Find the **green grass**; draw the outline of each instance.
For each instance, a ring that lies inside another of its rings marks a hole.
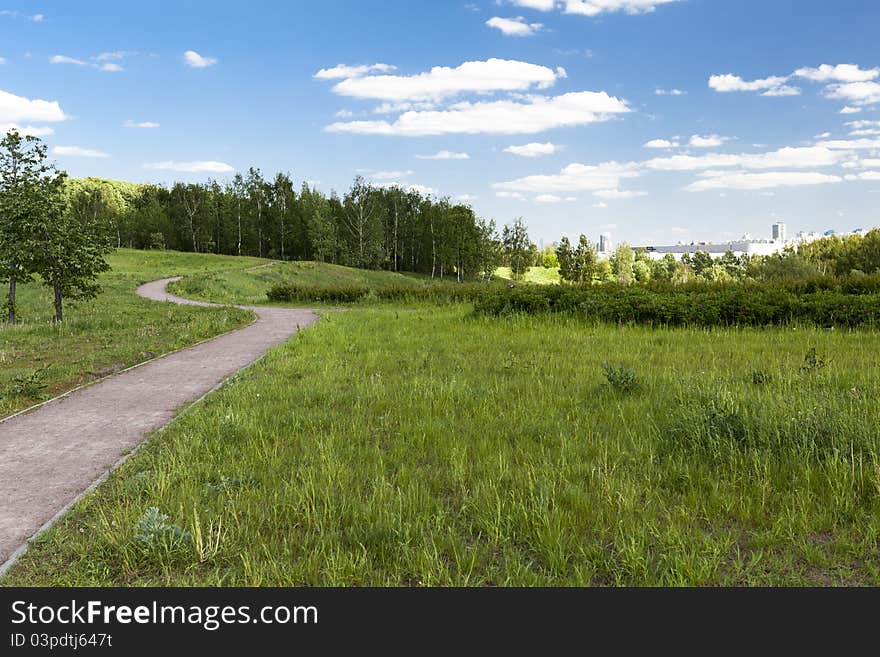
[[[108,258],[113,270],[100,277],[104,290],[98,298],[86,303],[65,305],[65,322],[59,326],[52,325],[53,304],[50,289],[35,283],[19,286],[19,324],[11,326],[0,322],[0,418],[40,401],[110,373],[245,324],[250,321],[251,313],[231,308],[203,309],[156,303],[136,297],[134,291],[139,284],[160,278],[256,265],[266,261],[207,255],[196,255],[159,251],[135,251],[122,249]]]
[[[274,305],[268,302],[266,294],[271,287],[279,283],[290,283],[307,286],[361,286],[373,289],[391,286],[405,286],[420,287],[441,282],[439,278],[432,279],[428,276],[410,273],[364,270],[326,263],[307,261],[277,262],[265,267],[193,275],[171,285],[169,289],[186,297],[223,303]],[[454,278],[446,278],[442,282],[454,282]]]
[[[561,281],[558,268],[531,267],[523,278],[523,282],[538,284],[557,285]],[[495,275],[500,278],[505,279],[510,279],[511,273],[509,267],[502,267],[496,270]]]
[[[779,585],[880,584],[880,407],[880,333],[797,329],[670,330],[588,325],[560,317],[495,319],[475,318],[466,306],[405,312],[374,308],[335,313],[297,336],[172,424],[34,545],[4,582],[11,585]]]

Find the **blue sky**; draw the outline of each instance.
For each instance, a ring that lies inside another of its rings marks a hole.
[[[880,223],[880,50],[877,46],[880,3],[867,0],[559,0],[234,2],[19,2],[0,5],[0,128],[15,125],[44,136],[60,166],[75,176],[91,175],[138,181],[223,179],[254,164],[266,173],[283,170],[322,189],[344,191],[357,173],[380,184],[414,185],[470,202],[478,213],[502,223],[524,216],[536,240],[605,232],[639,245],[768,235],[771,222],[785,220],[790,230],[850,230]]]

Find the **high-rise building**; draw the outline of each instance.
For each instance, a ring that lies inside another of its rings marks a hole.
[[[786,224],[782,222],[778,222],[772,225],[772,240],[777,241],[784,242],[786,239]]]
[[[612,250],[612,241],[610,233],[607,232],[600,235],[599,246],[598,251],[601,253],[610,253]]]

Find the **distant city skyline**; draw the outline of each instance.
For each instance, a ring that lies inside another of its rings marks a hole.
[[[19,1],[0,8],[0,128],[18,127],[47,141],[52,155],[71,174],[160,183],[225,179],[254,165],[267,173],[284,170],[324,191],[345,191],[356,174],[380,185],[399,184],[472,204],[478,214],[504,224],[523,216],[535,242],[612,232],[616,242],[725,241],[746,233],[761,234],[776,220],[805,231],[849,230],[880,224],[880,61],[876,41],[880,2],[799,0],[719,2],[712,0],[660,0],[431,2],[424,0],[374,2],[268,3],[250,7],[228,1],[130,3],[47,0],[36,5]]]

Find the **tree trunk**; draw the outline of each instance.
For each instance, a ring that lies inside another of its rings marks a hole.
[[[61,289],[57,284],[53,284],[54,297],[55,315],[53,322],[57,324],[63,322],[63,301]]]
[[[241,213],[241,203],[239,199],[237,206],[238,210],[237,215],[237,226],[238,230],[237,239],[237,255],[240,256],[242,255],[242,236]]]
[[[9,280],[8,316],[8,322],[13,325],[16,321],[15,305],[16,295],[16,277],[14,273],[14,265],[13,268],[13,273],[10,273]]]

